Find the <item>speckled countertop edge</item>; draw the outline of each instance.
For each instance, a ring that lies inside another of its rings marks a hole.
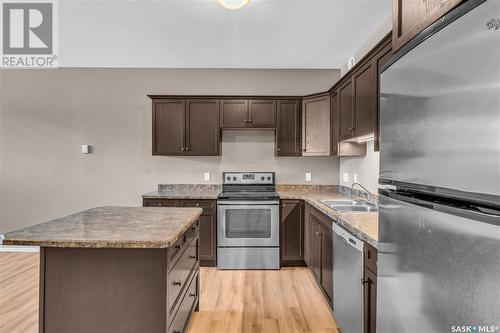
[[[4,233],[3,245],[22,245],[27,246],[79,248],[166,248],[174,244],[193,222],[197,220],[202,212],[202,208],[153,208],[107,206],[109,207],[98,207],[11,232]]]
[[[339,225],[346,229],[358,238],[368,243],[378,249],[378,213],[374,212],[368,213],[364,212],[348,213],[341,213],[330,208],[320,202],[322,199],[360,199],[356,196],[348,195],[333,191],[325,190],[308,190],[301,187],[294,189],[291,187],[281,187],[277,186],[277,191],[281,199],[292,199],[303,200],[326,215]]]

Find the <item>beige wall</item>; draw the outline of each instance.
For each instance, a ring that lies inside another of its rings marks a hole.
[[[313,183],[338,184],[339,163],[337,158],[274,158],[274,134],[270,131],[224,131],[221,157],[160,157],[151,155],[151,104],[146,94],[271,94],[301,95],[326,90],[338,79],[339,70],[278,70],[94,69],[60,69],[56,70],[5,70],[0,72],[2,78],[0,112],[0,232],[5,232],[98,205],[141,205],[141,193],[155,190],[158,183],[203,183],[203,172],[212,172],[212,183],[219,183],[221,172],[225,170],[270,170],[278,172],[277,180],[281,183],[304,183],[304,172],[312,172]],[[81,155],[80,144],[91,144],[95,150],[93,154]]]

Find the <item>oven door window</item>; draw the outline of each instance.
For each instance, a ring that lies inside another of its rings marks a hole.
[[[271,238],[271,209],[266,208],[264,209],[229,209],[225,211],[226,217],[225,215],[226,238]]]

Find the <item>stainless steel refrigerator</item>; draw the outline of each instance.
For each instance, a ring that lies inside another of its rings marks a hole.
[[[500,322],[500,0],[479,1],[469,0],[423,32],[397,53],[382,70],[380,76],[380,174],[379,249],[377,299],[377,332],[499,332]]]

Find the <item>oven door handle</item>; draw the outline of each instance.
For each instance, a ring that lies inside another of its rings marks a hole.
[[[230,200],[232,201],[226,200],[218,200],[217,203],[219,206],[223,205],[227,206],[242,205],[279,205],[279,200],[265,201],[240,201]]]

